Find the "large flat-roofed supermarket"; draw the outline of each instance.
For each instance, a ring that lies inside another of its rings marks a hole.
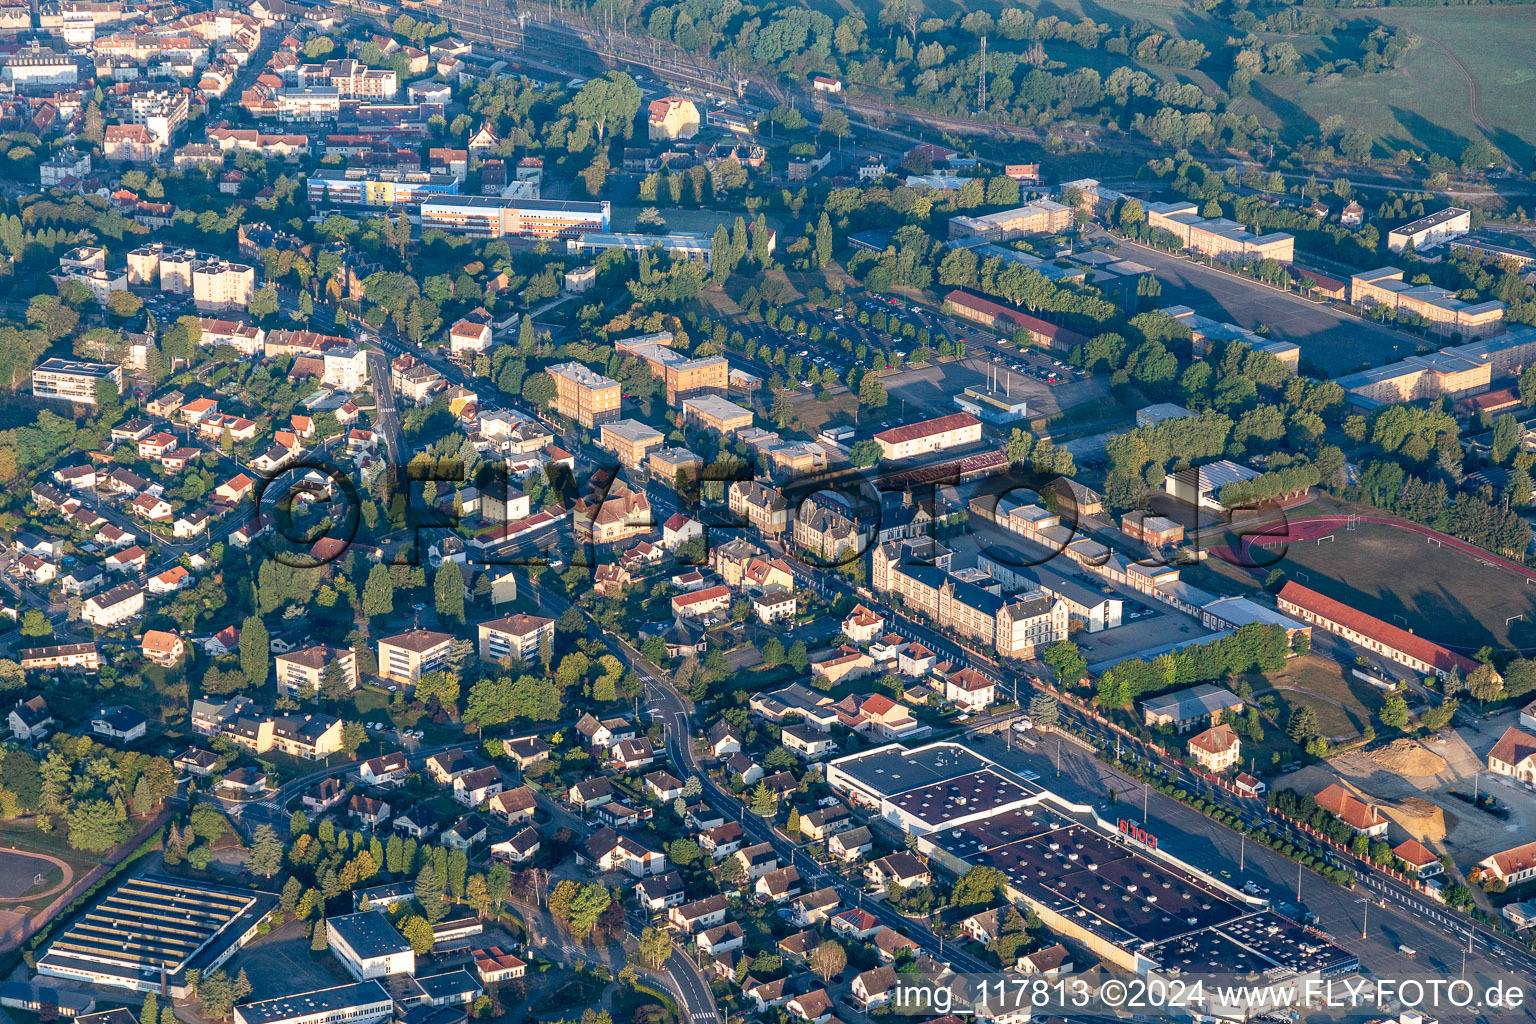
[[[1344,974],[1358,969],[1358,959],[1320,933],[1270,911],[1267,902],[1245,895],[1170,854],[1122,832],[1096,816],[1090,807],[1072,805],[1035,782],[957,744],[940,742],[909,750],[894,744],[828,762],[827,783],[859,805],[877,809],[881,819],[917,836],[917,847],[937,866],[958,876],[979,865],[994,868],[1006,878],[1010,900],[1024,904],[1057,933],[1088,948],[1107,963],[1131,972],[1257,974],[1276,979]]]
[[[139,991],[158,990],[164,982],[176,994],[183,992],[186,972],[195,968],[207,975],[254,935],[258,925],[279,903],[275,894],[194,882],[162,875],[148,875],[125,881],[72,922],[37,961],[37,974]]]

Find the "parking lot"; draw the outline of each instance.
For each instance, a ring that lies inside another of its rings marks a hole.
[[[1200,314],[1251,329],[1266,324],[1273,338],[1299,344],[1302,358],[1330,376],[1340,376],[1366,365],[1378,366],[1413,354],[1417,343],[1412,337],[1316,302],[1186,260],[1164,252],[1127,242],[1120,245],[1121,254],[1152,269],[1162,286],[1161,305],[1187,305]]]
[[[985,387],[990,373],[995,373],[995,387],[1028,402],[1027,415],[1030,419],[1052,416],[1066,409],[1107,394],[1106,378],[1065,377],[1066,371],[1051,366],[1049,359],[1037,353],[1030,353],[1031,363],[1013,355],[1000,357],[1007,362],[994,362],[989,353],[979,353],[957,361],[904,370],[883,379],[888,395],[905,402],[908,410],[923,409],[938,415],[955,411],[953,396],[971,386]],[[1060,383],[1051,383],[1041,377],[1047,373],[1057,373]],[[1013,368],[1015,364],[1034,368],[1039,372]]]

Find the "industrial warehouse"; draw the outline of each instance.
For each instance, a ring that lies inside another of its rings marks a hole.
[[[194,968],[208,975],[255,935],[259,925],[279,903],[276,894],[220,887],[161,875],[150,875],[126,881],[72,923],[37,961],[37,974],[138,991],[168,991],[179,998],[186,996],[186,972]]]
[[[985,864],[1007,878],[1009,900],[1027,906],[1055,933],[1079,942],[1110,965],[1139,974],[1254,974],[1278,981],[1334,976],[1358,970],[1358,959],[1320,934],[1269,910],[1267,901],[1246,895],[1157,848],[1155,838],[1132,827],[1119,829],[1097,817],[1091,807],[1071,805],[1038,784],[956,744],[939,742],[911,750],[892,745],[834,760],[827,765],[827,782],[836,790],[917,838],[918,850],[955,876]]]

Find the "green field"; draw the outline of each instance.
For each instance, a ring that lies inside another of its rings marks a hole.
[[[1333,740],[1344,739],[1358,735],[1371,720],[1380,704],[1380,697],[1369,684],[1344,674],[1344,670],[1337,663],[1317,655],[1305,655],[1291,660],[1281,672],[1268,674],[1252,673],[1245,677],[1256,696],[1271,695],[1275,701],[1275,713],[1266,727],[1266,743],[1258,756],[1263,760],[1263,751],[1276,750],[1288,751],[1292,747],[1283,730],[1293,708],[1304,705],[1313,709],[1323,735]]]
[[[1306,115],[1299,127],[1310,130],[1312,123],[1334,113],[1343,114],[1351,127],[1363,129],[1378,137],[1378,150],[1404,147],[1431,148],[1452,156],[1479,130],[1518,164],[1527,165],[1536,151],[1536,122],[1529,114],[1536,106],[1536,60],[1529,43],[1536,30],[1536,8],[1520,6],[1415,8],[1382,7],[1365,12],[1333,12],[1342,17],[1362,17],[1409,30],[1421,40],[1397,69],[1351,80],[1338,76],[1312,84],[1300,80],[1264,79],[1270,95],[1242,100],[1233,107],[1239,113],[1254,113],[1274,126],[1296,126],[1298,115]],[[1473,84],[1476,88],[1476,111],[1473,107]]]
[[[1536,34],[1536,6],[1372,7],[1366,10],[1329,10],[1328,16],[1407,29],[1420,41],[1396,69],[1349,79],[1337,74],[1315,82],[1302,77],[1261,77],[1251,95],[1232,104],[1233,112],[1252,115],[1296,140],[1313,133],[1324,118],[1336,114],[1376,137],[1378,156],[1409,147],[1457,156],[1467,141],[1480,133],[1520,165],[1528,165],[1536,153],[1536,121],[1527,113],[1536,107],[1536,61],[1529,42]],[[1202,41],[1212,54],[1194,71],[1131,63],[1160,79],[1192,82],[1211,93],[1223,93],[1236,49],[1228,43],[1238,35],[1229,21],[1199,12],[1176,0],[1053,0],[1051,4],[1023,3],[1038,19],[1051,15],[1073,23],[1086,16],[1112,29],[1141,21],[1182,38]],[[1289,42],[1309,61],[1357,60],[1360,39],[1371,27],[1366,24],[1331,35],[1257,33],[1264,43]],[[1127,61],[1104,50],[1085,51],[1057,42],[1048,46],[1051,57],[1072,67],[1091,66],[1105,73]],[[943,18],[993,6],[933,0],[924,6],[924,14]],[[860,10],[873,27],[879,6],[867,0],[842,0],[830,11]],[[1015,48],[1009,41],[994,41],[1003,49]]]

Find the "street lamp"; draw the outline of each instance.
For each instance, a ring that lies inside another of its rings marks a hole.
[[[1364,908],[1364,912],[1361,935],[1362,940],[1367,939],[1368,924],[1369,898],[1364,898],[1354,901],[1357,903],[1362,904]]]

